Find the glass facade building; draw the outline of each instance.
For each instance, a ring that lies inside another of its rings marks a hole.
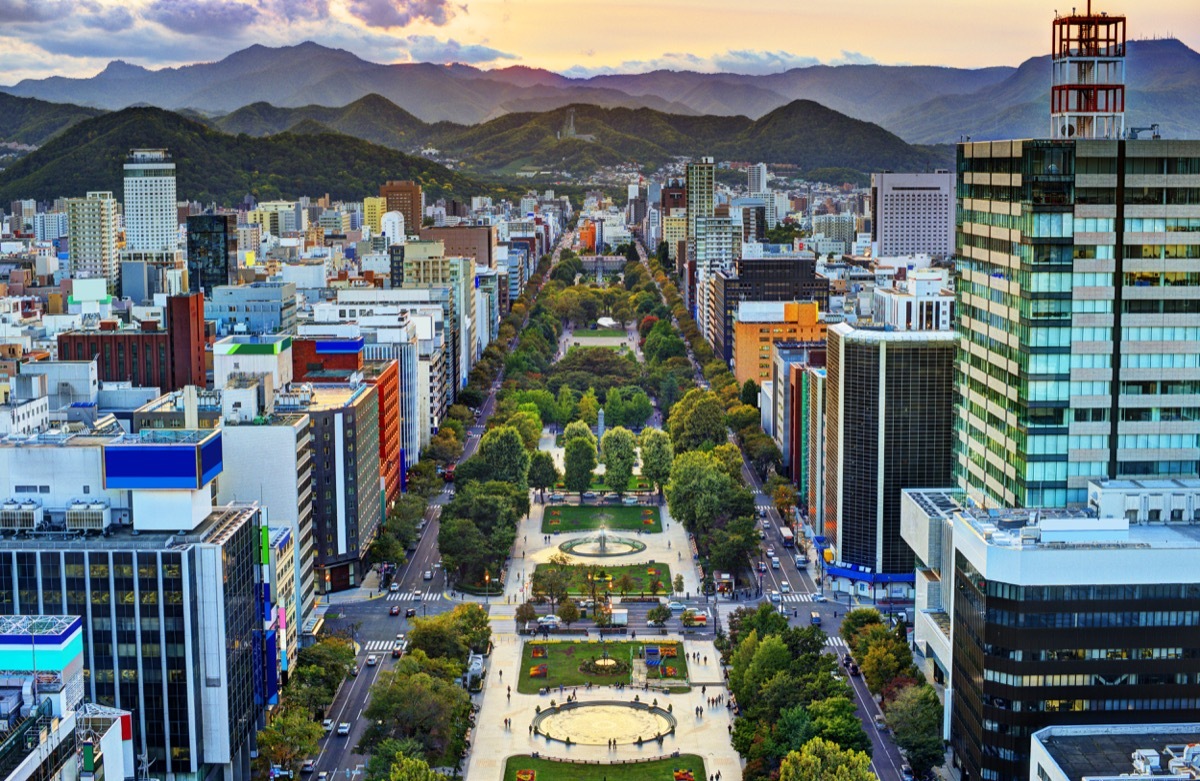
[[[190,292],[203,292],[210,298],[217,287],[237,283],[238,234],[236,215],[196,215],[187,217],[187,263]]]
[[[1042,140],[965,143],[958,146],[957,286],[961,343],[956,374],[960,404],[956,425],[956,469],[958,482],[973,500],[988,506],[1059,507],[1083,504],[1088,480],[1154,476],[1197,477],[1200,459],[1200,356],[1197,349],[1200,284],[1200,142],[1160,140]]]

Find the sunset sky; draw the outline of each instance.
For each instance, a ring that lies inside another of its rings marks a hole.
[[[151,0],[0,0],[0,84],[53,75],[91,76],[115,58],[150,67],[216,60],[253,43],[276,46],[309,40],[346,49],[372,62],[465,62],[488,68],[522,64],[579,76],[660,68],[765,73],[813,63],[873,62],[964,66],[1015,65],[1048,49],[1050,21],[1056,9],[1065,13],[1072,7],[1058,0],[860,0],[853,2],[798,0],[636,0]],[[1130,14],[1130,38],[1175,37],[1200,50],[1200,3],[1195,0],[1141,0],[1123,5],[1096,3],[1096,10]]]

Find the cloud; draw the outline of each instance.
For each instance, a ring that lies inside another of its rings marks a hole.
[[[157,23],[173,31],[190,35],[217,36],[227,37],[252,24],[259,16],[259,10],[252,6],[233,0],[154,0],[143,12],[144,18]]]
[[[436,26],[442,26],[448,23],[456,14],[455,6],[448,0],[347,0],[347,10],[355,17],[370,27],[381,28],[406,27],[414,22],[423,20]],[[465,6],[458,7],[465,11]]]
[[[329,18],[329,0],[259,0],[259,4],[266,12],[288,23],[323,20]]]
[[[80,22],[83,26],[93,30],[100,30],[110,33],[116,33],[128,29],[134,25],[134,15],[124,7],[105,8],[95,5],[95,10],[91,13],[80,14],[76,11]]]
[[[66,10],[64,2],[40,2],[36,0],[0,0],[0,19],[3,19],[5,24],[16,24],[32,22],[47,22],[60,18],[62,13]]]
[[[829,61],[828,64],[833,66],[844,65],[863,65],[878,64],[878,60],[862,53],[843,50],[840,57]]]
[[[722,55],[716,55],[710,59],[719,71],[757,75],[782,72],[793,68],[806,67],[820,64],[820,60],[815,57],[797,55],[784,51],[731,50]]]
[[[489,46],[477,44],[463,44],[453,39],[443,41],[431,36],[413,35],[401,40],[398,44],[407,51],[412,60],[437,63],[452,63],[475,64],[492,62],[498,60],[510,60],[517,59],[516,55],[498,50]]]

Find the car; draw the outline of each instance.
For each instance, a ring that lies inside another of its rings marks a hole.
[[[764,530],[768,530],[772,529],[770,521],[766,520],[762,520],[762,527]]]
[[[604,502],[608,504],[617,504],[621,502],[621,497],[616,494],[607,494],[603,499]]]
[[[797,569],[806,569],[807,565],[807,561],[804,556],[799,555],[794,556],[794,562]]]
[[[787,581],[780,582],[780,591],[785,594],[790,593],[791,589],[790,585]]]
[[[393,658],[397,658],[401,657],[404,651],[404,644],[398,643],[393,646],[392,650],[392,654]]]
[[[538,618],[538,624],[543,627],[554,628],[558,628],[561,620],[555,615],[546,615]]]
[[[393,605],[389,610],[389,615],[394,616],[399,616],[401,611],[399,605]]]
[[[400,643],[405,642],[406,638],[405,633],[397,633],[395,637],[395,642]]]
[[[667,606],[670,610],[675,611],[682,611],[686,609],[686,607],[683,603],[676,601],[670,601]]]
[[[326,733],[330,732],[333,728],[334,724],[333,720],[328,718],[323,720],[322,724],[323,728]]]
[[[596,492],[588,491],[582,494],[582,499],[586,500],[596,499]]]
[[[843,656],[842,665],[847,667],[854,662],[849,652]]]
[[[553,503],[560,503],[564,501],[564,495],[556,493],[549,496],[549,501]]]
[[[360,669],[359,665],[354,665],[351,669],[350,674],[354,677],[358,676]]]
[[[859,668],[856,664],[852,662],[847,668],[848,672],[851,677],[858,677],[862,674]]]
[[[416,616],[416,608],[410,607],[405,610],[405,618],[412,618]]]
[[[626,506],[632,506],[637,505],[639,501],[637,497],[633,496],[625,496],[622,503]]]
[[[420,601],[423,599],[423,595],[422,591],[418,590],[413,592],[413,597],[412,597],[414,601]]]
[[[315,771],[315,764],[314,760],[309,759],[304,761],[301,768],[300,772],[306,774],[311,773]]]
[[[329,781],[329,775],[328,771],[320,771],[317,776],[317,781]]]
[[[776,556],[771,556],[771,569],[779,570],[781,567],[779,558]]]
[[[392,582],[389,587],[389,592],[394,593],[399,592],[400,588],[400,584],[397,582]]]
[[[827,601],[827,598],[821,593],[815,593],[812,597],[812,602],[820,602],[822,603]]]
[[[758,563],[758,571],[761,573],[765,573],[767,569],[766,563],[760,560]]]
[[[769,557],[775,557],[776,553],[773,545],[768,545],[766,552]]]
[[[366,665],[372,667],[376,666],[378,662],[378,658],[374,655],[369,655],[366,660]]]
[[[776,603],[781,602],[781,596],[779,591],[775,590],[771,590],[769,596],[771,602]]]
[[[757,517],[761,518],[765,518],[767,514],[766,508],[760,507],[756,507],[756,513]]]
[[[349,735],[351,728],[351,724],[348,722],[340,722],[337,729],[337,734],[340,736],[345,736]]]
[[[433,570],[425,570],[423,574],[423,580],[427,581],[431,581],[433,578]]]
[[[765,540],[766,538],[766,533],[765,531],[760,529],[758,532],[759,536],[760,539]]]
[[[887,726],[885,718],[882,714],[874,714],[874,721],[876,728],[882,731],[887,731]]]
[[[440,558],[435,564],[435,569],[443,569],[443,562]]]
[[[912,768],[909,764],[906,763],[901,765],[901,776],[904,781],[914,781],[914,776]]]

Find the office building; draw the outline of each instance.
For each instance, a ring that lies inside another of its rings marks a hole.
[[[743,257],[737,260],[733,271],[718,271],[713,278],[712,312],[707,315],[712,324],[712,345],[718,356],[728,364],[733,358],[733,324],[738,305],[743,301],[765,302],[816,301],[821,312],[828,312],[829,280],[816,272],[815,259],[791,255],[772,255],[754,259]]]
[[[71,198],[67,202],[69,245],[68,257],[69,271],[72,278],[106,279],[110,292],[117,292],[119,284],[118,245],[119,222],[118,217],[118,205],[111,192],[89,192],[85,198]]]
[[[213,482],[223,470],[220,432],[166,431],[124,436],[111,418],[104,428],[73,434],[58,432],[0,442],[0,495],[20,498],[4,515],[8,527],[25,533],[0,540],[0,615],[78,616],[82,619],[84,668],[82,698],[101,706],[131,711],[134,752],[148,760],[152,772],[166,779],[202,779],[216,773],[232,779],[249,779],[254,730],[261,724],[259,699],[267,695],[266,663],[274,664],[273,639],[262,636],[259,571],[260,513],[257,506],[212,506]]]
[[[135,326],[121,327],[117,320],[101,320],[94,326],[62,332],[57,336],[58,354],[61,360],[97,361],[100,381],[131,382],[135,385],[155,386],[164,391],[177,390],[187,385],[205,385],[205,336],[203,298],[198,294],[168,297],[165,310],[165,330],[156,320],[148,319]]]
[[[900,537],[901,489],[944,486],[953,474],[954,373],[957,339],[953,331],[897,331],[885,325],[861,329],[842,322],[827,329],[826,387],[824,536],[834,549],[836,563],[827,569],[837,588],[877,599],[909,599],[914,567],[913,552]]]
[[[1200,778],[1200,723],[1163,723],[1156,720],[1142,724],[1101,724],[1081,726],[1050,726],[1033,733],[1028,774],[1029,781],[1077,781],[1084,779],[1168,778],[1186,780]]]
[[[878,173],[871,176],[871,226],[872,254],[875,258],[927,254],[936,257],[948,257],[955,252],[955,175],[947,170],[933,173]]]
[[[82,702],[84,687],[83,629],[80,616],[13,615],[0,617],[0,667],[5,673],[0,690],[0,721],[4,726],[5,741],[0,758],[0,775],[8,781],[41,781],[45,779],[133,779],[136,770],[132,736],[132,715],[127,711]]]
[[[205,319],[216,322],[219,334],[243,333],[258,334],[290,333],[295,330],[297,319],[297,302],[296,285],[291,282],[255,282],[248,285],[220,285],[208,292],[211,298],[204,303]]]
[[[489,268],[495,268],[495,256],[498,243],[497,227],[484,225],[476,226],[459,225],[451,227],[421,227],[419,233],[422,241],[442,241],[445,255],[472,258],[477,265]]]
[[[124,165],[125,250],[136,252],[175,252],[178,244],[178,220],[175,172],[175,165],[165,149],[133,149]]]
[[[697,161],[689,163],[686,168],[686,198],[687,236],[689,241],[697,235],[697,219],[715,216],[715,165],[712,157],[702,157]]]
[[[417,234],[423,224],[424,208],[424,197],[421,185],[410,180],[402,181],[389,181],[380,187],[379,197],[384,198],[386,206],[385,212],[400,212],[404,219],[403,226],[411,233]]]
[[[807,511],[811,537],[825,536],[825,504],[826,393],[826,368],[822,367],[807,367],[803,373],[801,392],[792,392],[799,405],[799,417],[804,420],[807,444],[803,475],[797,474],[795,478],[800,496],[798,500]]]
[[[666,181],[661,188],[659,202],[663,215],[671,215],[677,210],[682,210],[688,207],[687,195],[688,191],[685,178],[671,178]]]
[[[238,252],[238,239],[237,216],[232,214],[206,214],[187,217],[187,263],[190,292],[199,292],[210,298],[219,286],[237,284]]]
[[[1062,506],[1082,504],[1089,479],[1131,477],[1196,477],[1200,454],[1200,426],[1188,402],[1200,389],[1187,368],[1196,364],[1196,295],[1200,282],[1190,270],[1200,252],[1200,201],[1191,185],[1200,168],[1200,142],[1158,140],[975,142],[958,146],[961,211],[958,306],[963,341],[957,455],[959,482],[978,503],[1006,506]],[[998,229],[1011,237],[999,249],[987,235]]]
[[[773,345],[777,342],[799,342],[821,344],[825,341],[826,325],[815,302],[770,302],[744,301],[739,303],[733,322],[734,340],[732,368],[740,386],[750,379],[759,385],[772,380],[773,362]]]
[[[954,293],[944,285],[944,274],[940,270],[923,269],[907,272],[902,279],[896,280],[891,288],[876,287],[873,294],[872,313],[875,320],[888,323],[898,330],[950,330],[954,325]]]
[[[1127,481],[1090,484],[1097,503],[1086,508],[984,509],[956,489],[906,490],[903,497],[902,532],[918,561],[913,638],[946,685],[948,737],[964,777],[1002,781],[1028,780],[1033,733],[1049,726],[1132,725],[1187,721],[1200,710],[1200,610],[1200,574],[1194,564],[1200,549],[1200,529],[1192,517],[1164,512],[1156,522],[1100,512],[1104,494],[1115,489],[1117,503],[1137,506],[1157,495],[1169,504],[1177,494],[1181,511],[1200,500],[1200,482],[1191,479],[1130,486]]]

